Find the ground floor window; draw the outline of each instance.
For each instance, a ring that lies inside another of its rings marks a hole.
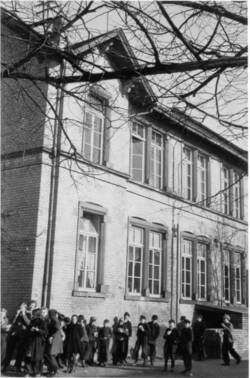
[[[131,222],[129,226],[129,231],[127,267],[127,294],[135,296],[146,296],[160,298],[163,293],[163,276],[166,275],[166,268],[163,263],[164,255],[166,252],[163,247],[167,232],[161,229],[157,230],[157,227],[150,227],[150,224],[141,223],[137,224]]]
[[[98,275],[100,276],[101,267],[100,263],[104,248],[103,241],[103,236],[104,213],[96,213],[93,209],[86,207],[80,207],[79,211],[77,240],[75,274],[75,290],[93,291],[97,291],[98,287]]]

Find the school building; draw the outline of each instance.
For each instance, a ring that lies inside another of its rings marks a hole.
[[[142,77],[127,80],[123,77],[119,80],[112,80],[95,84],[78,83],[56,88],[42,81],[36,85],[28,80],[2,79],[2,261],[2,304],[12,315],[22,300],[36,299],[39,305],[46,305],[68,315],[75,313],[88,317],[95,315],[100,325],[105,318],[113,319],[128,310],[135,326],[141,313],[149,318],[156,313],[162,325],[172,318],[178,321],[182,314],[191,320],[200,312],[209,328],[218,329],[224,312],[231,315],[240,350],[247,352],[248,301],[247,280],[247,152],[176,108],[169,108],[159,104],[146,78]],[[118,70],[124,67],[136,68],[136,59],[123,31],[118,29],[71,46],[70,50],[79,61],[93,59],[96,64]],[[19,19],[2,9],[2,59],[7,64],[14,63],[43,41],[43,36]],[[46,72],[67,72],[69,64],[46,45],[20,69],[33,74],[46,75]]]

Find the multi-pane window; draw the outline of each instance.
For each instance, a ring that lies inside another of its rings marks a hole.
[[[85,158],[96,163],[101,163],[103,156],[103,142],[104,124],[105,118],[103,105],[101,101],[89,95],[89,104],[85,110],[84,117],[83,138],[82,153]]]
[[[150,295],[155,296],[160,296],[161,292],[161,276],[162,254],[162,234],[157,232],[150,231],[149,236],[149,289]]]
[[[222,191],[223,204],[222,202],[223,207],[223,211],[225,214],[229,214],[230,210],[230,199],[229,190],[230,176],[229,169],[225,167],[223,167],[222,170],[222,187],[223,193]]]
[[[132,178],[137,181],[140,182],[144,182],[145,176],[145,127],[138,123],[133,123],[132,128],[132,135],[131,158],[131,170]]]
[[[142,228],[131,226],[130,228],[129,235],[128,268],[128,293],[135,295],[140,295],[142,288],[142,274],[143,264],[144,242],[144,229]]]
[[[233,181],[232,185],[233,193],[233,216],[237,217],[235,218],[240,218],[240,199],[241,201],[240,194],[240,177],[235,171],[233,174]]]
[[[192,256],[193,242],[190,240],[185,239],[183,240],[182,251],[182,261],[181,265],[182,275],[182,280],[181,284],[182,296],[184,298],[191,299],[192,297],[192,273],[193,269],[192,268]]]
[[[152,131],[151,152],[151,165],[150,180],[150,184],[156,188],[160,189],[162,188],[163,168],[163,139],[162,135],[154,131]]]
[[[186,147],[184,147],[183,152],[183,180],[184,198],[188,200],[192,200],[193,198],[193,152],[190,148]]]
[[[201,154],[198,154],[198,160],[197,165],[198,163],[197,180],[197,200],[200,201],[205,205],[206,204],[207,192],[207,184],[208,186],[207,180],[208,158],[205,156]]]
[[[239,253],[235,253],[235,291],[236,303],[241,303],[241,296],[242,298],[241,291],[241,254]]]
[[[229,302],[230,300],[230,253],[228,250],[224,250],[224,297],[226,302]]]
[[[76,285],[78,289],[85,289],[92,290],[96,289],[97,271],[99,249],[100,227],[101,221],[101,217],[97,215],[89,213],[84,212],[79,220],[79,226],[78,239],[77,252],[76,275]]]
[[[204,300],[206,299],[207,287],[207,245],[203,243],[197,243],[197,296],[199,300]]]

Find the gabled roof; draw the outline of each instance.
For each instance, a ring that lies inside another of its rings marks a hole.
[[[136,70],[138,66],[138,62],[130,45],[122,29],[118,28],[82,42],[71,45],[70,48],[79,59],[84,56],[92,50],[97,48],[103,51],[113,68],[119,70],[129,68]],[[150,85],[145,77],[141,76],[133,79],[126,80],[122,80],[123,83],[128,82],[130,83],[130,91],[129,96],[131,100],[136,102],[137,97],[140,105],[152,108],[156,102],[157,99]]]

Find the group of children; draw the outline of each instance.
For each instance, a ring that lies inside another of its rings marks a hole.
[[[132,335],[132,326],[130,315],[126,312],[122,318],[115,317],[111,327],[109,320],[105,319],[102,327],[97,327],[96,319],[93,315],[87,323],[83,315],[74,315],[69,319],[55,310],[44,308],[36,308],[36,301],[31,301],[29,305],[22,302],[11,324],[9,324],[6,310],[2,309],[1,316],[1,359],[2,373],[7,370],[11,361],[15,359],[15,367],[17,372],[21,373],[25,372],[27,376],[42,376],[44,363],[47,367],[47,376],[54,376],[60,368],[66,368],[65,372],[73,373],[77,365],[83,367],[96,365],[96,353],[99,366],[105,366],[111,353],[113,365],[126,365],[129,348],[129,339]],[[170,370],[174,371],[176,355],[182,355],[185,369],[183,373],[192,377],[192,344],[196,345],[198,358],[204,358],[203,350],[205,326],[200,315],[197,319],[191,330],[191,322],[182,315],[180,322],[176,325],[173,319],[169,320],[167,329],[164,334],[164,372],[167,368],[170,360]],[[150,322],[146,322],[146,317],[141,315],[137,329],[135,346],[130,352],[135,365],[138,361],[140,349],[144,367],[149,359],[153,367],[156,354],[156,345],[160,332],[160,328],[157,315],[153,315]],[[223,323],[224,336],[222,349],[224,361],[228,364],[228,353],[232,354],[239,364],[240,358],[230,343],[230,329],[231,325],[227,315]],[[109,348],[112,339],[112,349]]]

